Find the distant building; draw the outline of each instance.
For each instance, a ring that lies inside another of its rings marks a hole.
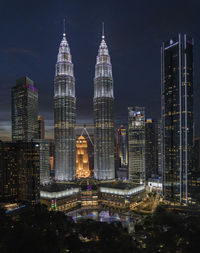
[[[87,149],[89,162],[90,176],[93,176],[94,174],[94,125],[92,124],[79,124],[77,123],[75,128],[76,138],[76,139],[81,135],[86,139],[87,143]]]
[[[153,120],[149,118],[147,118],[145,122],[145,160],[146,174],[146,178],[147,180],[153,176],[151,175],[157,175],[157,140],[155,130],[155,125]]]
[[[162,132],[161,127],[162,127],[161,123],[161,119],[157,119],[159,120],[154,120],[155,128],[155,132],[157,144],[157,172],[158,176],[162,176],[162,140],[163,142],[162,136]]]
[[[87,147],[88,149],[87,141],[83,136],[79,136],[79,137],[76,142],[76,177],[79,178],[86,178],[90,176],[89,163],[88,152]]]
[[[122,164],[120,164],[122,168],[127,166],[128,164],[128,140],[127,131],[123,125],[121,125],[119,129],[117,131],[117,150],[118,156],[120,159],[120,163]]]
[[[45,139],[45,127],[44,116],[40,115],[38,115],[38,139]]]
[[[11,98],[11,106],[12,128],[12,140],[15,141],[29,141],[35,138],[37,138],[37,132],[38,126],[37,122],[38,110],[38,91],[36,87],[34,86],[34,82],[30,79],[27,77],[23,77],[16,80],[16,86],[12,87]]]
[[[18,176],[19,170],[17,166],[18,162],[16,150],[16,144],[8,142],[1,142],[0,140],[0,198],[1,202],[15,202],[18,198],[18,181],[19,177]]]
[[[135,107],[133,110],[133,107],[129,107],[128,110],[128,161],[129,175],[129,179],[137,184],[141,184],[145,183],[145,111],[144,107]]]
[[[40,163],[39,144],[36,142],[23,142],[19,141],[17,142],[0,142],[0,179],[0,197],[1,201],[10,202],[19,202],[33,204],[40,202]]]
[[[40,184],[48,184],[50,181],[51,164],[50,151],[50,140],[46,139],[35,139],[34,142],[37,142],[38,146],[39,144],[40,162]]]
[[[50,148],[49,146],[50,150],[49,149],[50,152],[50,175],[54,177],[55,174],[54,165],[55,149],[54,140],[48,140],[50,141],[49,145],[50,143]]]
[[[162,119],[163,147],[162,151],[163,163],[163,192],[166,200],[176,202],[188,204],[191,200],[191,183],[193,142],[193,39],[186,35],[183,36],[179,34],[180,35],[176,37],[164,42],[162,46],[161,60],[162,78],[161,96],[162,104]]]

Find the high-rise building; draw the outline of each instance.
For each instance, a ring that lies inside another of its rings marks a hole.
[[[129,180],[130,180],[137,184],[144,184],[145,182],[145,108],[143,107],[135,107],[133,110],[133,107],[129,107],[128,110],[128,158],[129,176]]]
[[[95,68],[94,89],[94,97],[93,101],[94,115],[94,125],[95,129],[94,136],[94,177],[99,180],[106,180],[115,178],[114,157],[114,105],[113,86],[112,67],[108,50],[105,40],[104,34],[103,33],[101,43],[98,52],[96,64]]]
[[[3,202],[16,202],[18,195],[18,176],[17,159],[16,148],[16,144],[8,142],[1,142],[0,140],[0,200]]]
[[[76,142],[76,177],[79,178],[85,178],[90,176],[89,163],[88,152],[87,148],[88,149],[87,141],[83,136],[79,136]]]
[[[120,159],[121,167],[126,167],[128,164],[128,146],[127,146],[128,144],[127,131],[126,129],[122,124],[119,129],[117,131],[117,150],[118,156]]]
[[[40,115],[38,115],[38,139],[45,139],[45,127],[44,116]]]
[[[155,131],[157,146],[157,173],[160,178],[162,175],[162,134],[161,125],[162,127],[161,123],[161,119],[157,119],[159,120],[154,120],[155,127]]]
[[[26,142],[19,141],[15,142],[0,142],[0,197],[2,201],[10,202],[14,202],[14,201],[32,204],[38,203],[40,200],[40,161],[39,144],[36,142]]]
[[[147,180],[153,176],[151,175],[157,175],[157,138],[155,130],[155,126],[154,122],[151,118],[147,118],[145,122],[145,160],[146,174],[146,178]]]
[[[72,59],[69,46],[64,32],[59,49],[56,66],[55,78],[54,83],[54,127],[55,149],[55,179],[61,181],[70,181],[75,179],[76,159],[76,146],[75,133],[76,111],[75,85],[75,81],[73,69]]]
[[[162,123],[163,145],[163,191],[165,199],[170,201],[184,203],[189,203],[191,199],[190,192],[190,182],[192,166],[193,131],[193,39],[186,35],[183,36],[179,34],[179,36],[173,38],[163,43],[161,52],[162,76],[161,90],[162,108]]]
[[[37,132],[38,126],[37,122],[38,110],[38,91],[36,87],[34,86],[34,82],[30,79],[27,77],[23,77],[16,80],[16,86],[12,87],[11,96],[11,103],[12,125],[12,140],[15,141],[20,140],[25,141],[29,141],[35,138],[37,138]]]
[[[51,166],[50,161],[51,163],[50,154],[50,140],[46,139],[34,139],[34,142],[37,142],[38,146],[39,145],[40,163],[40,184],[45,185],[43,184],[48,184],[50,181],[50,174]]]

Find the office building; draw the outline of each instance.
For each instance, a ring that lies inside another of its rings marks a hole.
[[[75,179],[76,167],[76,144],[75,133],[76,111],[75,85],[75,81],[73,69],[72,59],[69,46],[64,32],[59,49],[56,66],[56,69],[54,83],[54,127],[55,149],[55,179],[59,181],[70,181]]]
[[[50,181],[51,164],[50,149],[50,140],[46,139],[35,139],[34,141],[35,143],[36,141],[39,146],[40,162],[40,184],[48,184]]]
[[[162,74],[161,92],[162,108],[162,122],[163,144],[162,152],[163,162],[163,193],[166,200],[176,202],[174,203],[189,204],[191,200],[190,190],[191,192],[191,183],[190,183],[192,167],[193,139],[193,39],[186,35],[179,34],[178,36],[164,42],[162,46],[161,54]]]
[[[112,67],[108,50],[105,40],[105,37],[103,33],[101,43],[98,52],[96,64],[95,68],[94,89],[94,97],[93,101],[94,115],[94,128],[95,126],[94,135],[94,177],[99,180],[107,180],[115,178],[114,145],[114,105],[113,86]]]
[[[0,141],[0,198],[1,202],[15,202],[18,198],[18,176],[17,159],[16,148],[16,144],[4,142]]]
[[[157,142],[158,140],[156,134],[156,128],[154,120],[150,119],[152,118],[147,118],[145,122],[145,160],[146,174],[146,178],[147,180],[152,177],[155,177],[158,173],[158,151]]]
[[[30,79],[27,77],[23,77],[16,80],[16,86],[12,87],[11,96],[11,106],[12,128],[12,140],[15,141],[29,141],[35,138],[37,138],[37,133],[38,125],[37,121],[38,113],[38,91],[36,87],[34,86],[34,82]]]
[[[145,182],[145,111],[144,107],[129,107],[128,110],[128,160],[129,176],[129,180],[133,181],[136,184],[144,184]]]
[[[0,197],[1,201],[12,202],[18,202],[32,204],[37,204],[40,200],[40,159],[39,144],[36,142],[23,142],[20,141],[16,142],[0,142],[0,163],[1,167],[0,174]]]

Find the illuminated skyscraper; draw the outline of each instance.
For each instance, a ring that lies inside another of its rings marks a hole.
[[[145,181],[145,111],[144,107],[134,107],[136,108],[129,107],[128,110],[128,152],[129,160],[128,158],[129,175],[129,179],[137,184],[143,184]]]
[[[162,92],[162,109],[163,155],[163,187],[165,199],[175,202],[186,203],[190,202],[190,182],[192,167],[193,131],[193,39],[186,35],[182,36],[179,33],[179,36],[167,41],[163,43],[161,56],[162,64]]]
[[[36,87],[34,86],[34,82],[30,79],[27,77],[22,77],[16,80],[16,86],[12,87],[11,96],[11,103],[12,125],[12,140],[15,141],[21,140],[22,141],[30,141],[38,136],[37,129],[38,131],[38,124],[37,120],[38,114],[38,91]]]
[[[68,44],[65,33],[64,32],[63,37],[60,45],[57,59],[55,76],[54,83],[54,127],[55,149],[55,179],[61,181],[70,181],[75,179],[76,157],[76,146],[75,133],[76,111],[75,85],[75,81],[72,62],[69,45]]]
[[[112,179],[115,177],[114,162],[114,103],[113,88],[112,67],[108,50],[105,40],[104,34],[103,32],[101,44],[98,51],[97,60],[95,68],[94,89],[94,97],[93,101],[94,107],[94,125],[95,129],[94,138],[94,177],[99,180],[103,180]]]

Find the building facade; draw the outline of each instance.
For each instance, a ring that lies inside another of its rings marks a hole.
[[[186,35],[183,36],[179,34],[180,35],[163,43],[161,52],[162,76],[161,90],[162,108],[162,113],[163,155],[163,191],[165,199],[170,201],[188,204],[191,200],[190,191],[190,182],[192,166],[193,132],[193,39]]]
[[[50,183],[50,174],[51,170],[50,147],[50,140],[46,139],[35,139],[34,142],[37,142],[38,146],[39,144],[40,162],[40,184],[42,184],[42,185]]]
[[[19,141],[15,142],[0,142],[0,164],[1,168],[0,173],[0,197],[1,201],[10,202],[19,202],[31,204],[37,204],[40,200],[40,159],[39,144],[36,142],[24,142]]]
[[[75,81],[73,69],[72,59],[69,46],[64,33],[63,38],[60,45],[57,60],[56,66],[56,70],[54,82],[54,127],[55,149],[55,179],[59,181],[70,181],[75,179],[76,161],[76,144],[75,133],[76,111],[75,85]]]
[[[29,141],[35,138],[37,138],[37,133],[38,125],[37,121],[38,113],[38,91],[36,87],[35,88],[34,83],[32,80],[27,77],[23,77],[16,80],[16,86],[12,87],[11,94],[11,106],[12,128],[12,140],[15,141]]]
[[[129,107],[128,110],[128,161],[129,175],[129,179],[137,184],[144,184],[145,182],[145,111],[144,107]]]
[[[115,178],[114,149],[114,107],[113,84],[112,69],[109,52],[103,34],[101,43],[98,52],[96,64],[95,68],[94,89],[94,97],[93,101],[94,115],[94,128],[95,126],[94,135],[94,177],[99,180],[106,180]]]

